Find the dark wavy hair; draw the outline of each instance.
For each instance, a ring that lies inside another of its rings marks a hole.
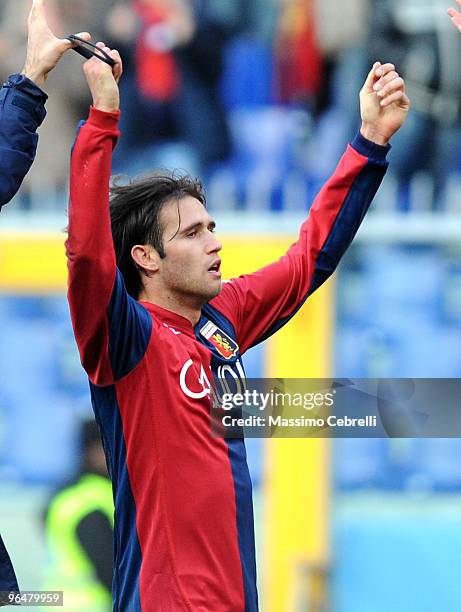
[[[117,265],[123,276],[127,290],[131,296],[137,299],[143,287],[141,275],[142,271],[132,258],[131,253],[132,246],[148,244],[155,248],[161,258],[165,257],[163,241],[163,228],[160,222],[160,214],[164,205],[171,201],[179,201],[188,195],[194,197],[206,207],[206,198],[202,182],[186,174],[168,173],[160,173],[137,179],[132,180],[127,184],[113,184],[110,193],[110,212],[113,240]]]

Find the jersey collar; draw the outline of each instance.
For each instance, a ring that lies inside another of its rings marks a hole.
[[[194,328],[189,320],[181,315],[168,310],[155,304],[148,302],[140,302],[149,312],[155,315],[157,319],[173,330],[183,333],[195,338]]]

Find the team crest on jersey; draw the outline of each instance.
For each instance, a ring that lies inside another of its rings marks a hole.
[[[226,359],[230,359],[236,355],[239,349],[239,347],[235,341],[213,323],[209,321],[200,330],[201,335],[209,341],[216,349],[220,355]]]

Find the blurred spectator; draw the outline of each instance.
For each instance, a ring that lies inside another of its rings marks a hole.
[[[218,88],[223,68],[223,57],[227,41],[241,29],[248,0],[132,0],[131,4],[117,3],[108,19],[109,30],[108,34],[112,45],[121,47],[125,63],[125,76],[121,83],[122,107],[122,135],[115,159],[116,169],[128,173],[133,155],[143,157],[145,165],[153,165],[159,143],[180,140],[188,145],[197,162],[195,170],[207,171],[213,163],[226,159],[230,152],[230,136]],[[131,171],[139,170],[131,164]]]
[[[276,30],[278,16],[280,8],[280,0],[248,0],[248,5],[244,8],[248,15],[246,20],[248,26],[245,31],[247,32],[255,39],[272,45]]]
[[[401,2],[395,0],[373,0],[372,23],[369,49],[373,58],[383,58],[394,63],[407,82],[407,89],[412,102],[412,110],[407,123],[393,143],[391,169],[398,177],[402,208],[408,209],[410,200],[409,184],[416,172],[423,171],[429,172],[432,179],[432,205],[434,209],[442,209],[446,183],[459,151],[460,137],[461,72],[459,68],[459,58],[461,54],[461,40],[458,33],[452,26],[446,15],[447,3],[443,0],[408,0]]]
[[[310,8],[305,8],[306,16],[309,9],[309,17],[305,17],[305,21],[310,21],[314,40],[311,45],[315,44],[313,74],[321,77],[320,83],[311,102],[312,122],[308,145],[303,165],[306,172],[316,186],[314,192],[330,174],[343,150],[344,142],[352,139],[360,124],[357,94],[369,70],[369,62],[366,47],[368,20],[370,0],[344,0],[338,9],[338,3],[333,0],[314,0]]]
[[[362,45],[367,35],[366,29],[369,6],[369,0],[344,0],[339,8],[336,0],[315,0],[315,15],[317,39],[320,48],[325,57],[330,58],[338,57],[344,50]]]
[[[330,105],[329,81],[339,63],[343,61],[346,53],[350,50],[361,49],[367,67],[367,63],[363,48],[366,35],[367,15],[369,0],[345,0],[341,5],[341,18],[338,20],[338,4],[333,0],[283,0],[281,4],[276,44],[278,89],[282,101],[307,101],[314,96],[316,100],[316,107],[323,110]],[[356,82],[360,88],[368,70],[353,77],[354,86],[353,95],[356,95]],[[350,107],[350,97],[347,103]]]
[[[326,95],[324,94],[326,107],[333,104],[349,117],[349,121],[353,117],[353,132],[358,128],[358,107],[350,103],[355,99],[369,69],[369,62],[366,51],[367,33],[370,4],[370,0],[344,0],[341,4],[341,16],[338,20],[338,3],[334,0],[316,0],[315,6],[316,31],[318,44],[322,53],[324,65]]]
[[[98,428],[94,421],[85,421],[82,426],[82,461],[79,475],[76,480],[63,488],[52,497],[46,512],[46,531],[51,559],[51,563],[46,586],[48,590],[64,590],[65,610],[74,611],[109,612],[112,608],[111,592],[113,563],[113,542],[114,508],[111,483],[108,477],[105,459]]]
[[[315,15],[315,0],[284,0],[281,8],[278,32],[276,42],[277,70],[277,77],[279,98],[283,102],[296,102],[307,101],[319,93],[322,82],[322,57],[317,41]]]

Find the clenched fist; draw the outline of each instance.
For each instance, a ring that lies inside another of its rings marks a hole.
[[[405,82],[396,71],[394,65],[389,63],[383,64],[376,62],[373,66],[360,93],[360,102],[362,123],[361,134],[377,144],[386,145],[392,136],[403,124],[407,116],[410,106],[410,102],[405,90]]]

